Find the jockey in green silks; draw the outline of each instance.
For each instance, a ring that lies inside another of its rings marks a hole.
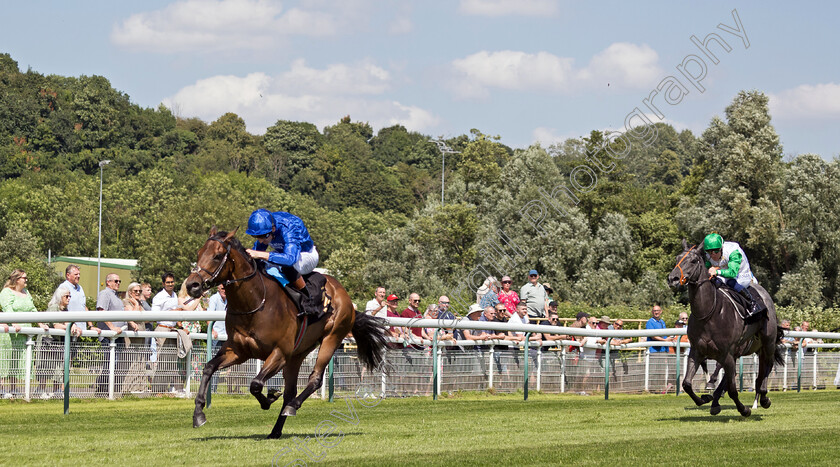
[[[706,259],[705,265],[712,279],[724,283],[736,291],[748,301],[749,305],[747,311],[750,317],[758,313],[757,305],[748,287],[755,280],[745,253],[737,242],[724,242],[723,238],[717,233],[713,233],[706,236],[703,243]]]

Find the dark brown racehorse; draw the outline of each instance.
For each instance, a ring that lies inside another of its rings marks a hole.
[[[187,279],[186,286],[190,295],[196,299],[206,290],[218,284],[224,284],[227,297],[227,313],[225,321],[228,337],[216,356],[205,366],[195,402],[193,422],[195,428],[207,423],[204,411],[207,387],[214,372],[256,358],[264,361],[263,367],[250,384],[250,391],[266,411],[281,395],[274,389],[263,396],[262,391],[266,381],[282,370],[285,386],[283,393],[283,407],[276,423],[268,438],[280,438],[287,416],[293,416],[307,398],[322,385],[324,370],[341,341],[351,332],[357,341],[359,358],[371,371],[382,363],[385,340],[385,329],[375,318],[355,311],[349,295],[335,278],[327,275],[326,292],[331,298],[333,311],[330,315],[308,326],[299,343],[295,345],[301,325],[293,302],[275,280],[263,274],[235,236],[236,230],[230,233],[219,232],[213,226],[209,238],[198,252],[197,266]],[[303,391],[297,395],[298,375],[303,359],[320,344],[315,366]]]
[[[782,332],[778,329],[775,308],[769,295],[761,286],[754,285],[767,306],[767,317],[748,324],[743,320],[730,300],[710,280],[702,251],[695,247],[689,248],[683,239],[684,252],[677,257],[677,265],[668,276],[668,283],[673,289],[688,285],[691,313],[688,320],[687,334],[691,345],[686,372],[682,387],[698,406],[713,401],[710,412],[713,416],[720,412],[719,400],[725,389],[742,416],[749,416],[752,410],[740,402],[735,381],[736,369],[736,359],[742,356],[757,353],[759,358],[759,369],[756,376],[756,400],[765,409],[772,404],[767,396],[767,379],[775,363],[783,364]],[[700,363],[709,358],[722,364],[725,374],[712,396],[707,394],[699,397],[694,393],[691,382]]]

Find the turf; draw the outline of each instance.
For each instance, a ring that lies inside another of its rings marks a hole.
[[[840,418],[840,390],[799,392],[771,393],[773,404],[768,410],[757,409],[750,418],[741,417],[727,398],[721,415],[710,416],[707,407],[696,408],[685,395],[616,395],[606,402],[602,396],[553,395],[531,394],[530,400],[524,402],[521,395],[458,394],[435,401],[428,398],[386,399],[369,408],[354,402],[355,418],[344,399],[333,404],[310,399],[295,418],[289,418],[282,440],[264,440],[275,420],[279,407],[263,412],[251,397],[217,396],[207,414],[209,423],[198,429],[191,428],[192,401],[176,399],[101,401],[72,401],[70,415],[62,415],[62,401],[0,401],[0,463],[19,465],[91,464],[152,465],[284,465],[298,461],[328,465],[650,465],[837,465]],[[317,435],[332,430],[331,434],[318,440]],[[309,458],[302,448],[309,447]]]

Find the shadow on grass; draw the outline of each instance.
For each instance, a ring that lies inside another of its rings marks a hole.
[[[330,433],[326,434],[322,433],[289,433],[283,434],[279,440],[267,440],[268,433],[241,435],[227,435],[200,437],[191,438],[192,441],[208,441],[231,440],[282,441],[294,438],[301,438],[303,439],[310,438],[314,439],[319,437],[322,438],[342,437],[348,435],[361,435],[361,432],[344,432],[340,433]]]
[[[736,406],[721,406],[722,414],[714,415],[709,414],[710,406],[699,406],[686,407],[684,410],[693,412],[700,411],[706,412],[706,415],[692,414],[683,415],[678,417],[661,418],[657,421],[705,422],[721,422],[725,423],[734,422],[757,421],[763,420],[763,416],[754,412],[748,417],[741,416],[737,411]]]

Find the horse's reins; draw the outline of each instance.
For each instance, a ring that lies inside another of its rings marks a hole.
[[[226,250],[225,254],[217,267],[215,272],[212,273],[208,270],[196,264],[196,267],[191,271],[201,276],[201,272],[211,275],[208,279],[204,279],[202,284],[204,289],[209,289],[213,285],[209,284],[217,278],[229,257],[231,249],[230,245],[216,238],[211,237],[209,240],[215,241],[221,244]],[[252,272],[246,276],[238,279],[234,278],[223,282],[224,288],[237,282],[244,281],[252,278],[257,274],[258,270],[256,262],[249,255],[249,264],[252,268]],[[258,307],[248,312],[243,312],[227,311],[232,314],[245,315],[255,313],[263,309],[265,304],[267,291],[263,279],[262,283],[264,291],[262,301]]]
[[[688,280],[684,273],[683,269],[681,268],[681,264],[688,255],[697,245],[694,245],[688,249],[682,257],[677,263],[676,267],[680,272],[680,282],[679,282],[681,286],[687,284]],[[717,291],[713,292],[713,297],[714,301],[711,309],[713,313],[716,307]],[[711,314],[701,317],[697,318],[702,321],[708,318]]]

